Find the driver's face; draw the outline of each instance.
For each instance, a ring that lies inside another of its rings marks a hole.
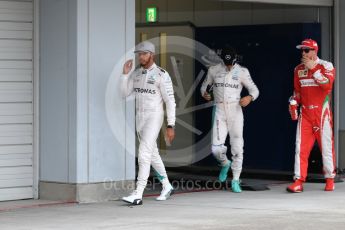
[[[316,50],[312,49],[305,48],[301,49],[301,54],[303,58],[312,59],[316,56]]]
[[[141,66],[143,66],[147,65],[150,61],[153,55],[152,53],[148,52],[139,52],[138,55],[139,62]]]

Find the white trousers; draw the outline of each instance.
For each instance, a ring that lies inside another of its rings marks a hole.
[[[243,147],[244,143],[243,138],[243,121],[244,123],[242,108],[238,103],[225,104],[223,103],[216,104],[214,122],[213,120],[212,141],[212,153],[222,166],[228,163],[228,159],[226,155],[227,148],[224,145],[226,138],[229,133],[230,137],[230,141],[232,157],[232,165],[233,179],[238,180],[240,176],[242,170],[243,156]]]
[[[137,180],[137,185],[136,190],[142,194],[147,184],[147,181],[150,174],[150,169],[151,165],[159,176],[161,182],[165,185],[169,182],[166,171],[158,150],[157,143],[157,139],[161,129],[163,122],[164,114],[160,112],[150,112],[152,113],[141,114],[136,114],[141,118],[138,121],[137,127],[139,127],[138,134],[139,141],[138,162],[139,168]]]

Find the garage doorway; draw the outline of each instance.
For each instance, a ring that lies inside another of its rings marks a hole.
[[[37,9],[37,1],[0,1],[0,201],[37,198],[38,163],[38,156],[36,148],[37,121],[35,115],[38,108],[36,103],[38,94],[37,89],[37,75],[34,66],[39,64],[35,62],[35,49],[37,48],[35,28],[35,12]]]

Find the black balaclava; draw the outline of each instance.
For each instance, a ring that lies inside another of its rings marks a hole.
[[[227,48],[222,49],[221,55],[221,59],[222,59],[225,65],[234,65],[236,63],[237,59],[236,51],[232,48],[231,47],[227,47]]]

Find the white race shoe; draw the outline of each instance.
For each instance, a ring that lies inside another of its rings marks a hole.
[[[124,201],[131,204],[136,205],[141,205],[143,203],[142,200],[142,195],[140,194],[135,190],[130,196],[124,197],[121,199]]]
[[[164,201],[168,199],[173,193],[174,189],[170,183],[168,185],[164,186],[163,187],[163,188],[159,197],[156,198],[157,201]]]

